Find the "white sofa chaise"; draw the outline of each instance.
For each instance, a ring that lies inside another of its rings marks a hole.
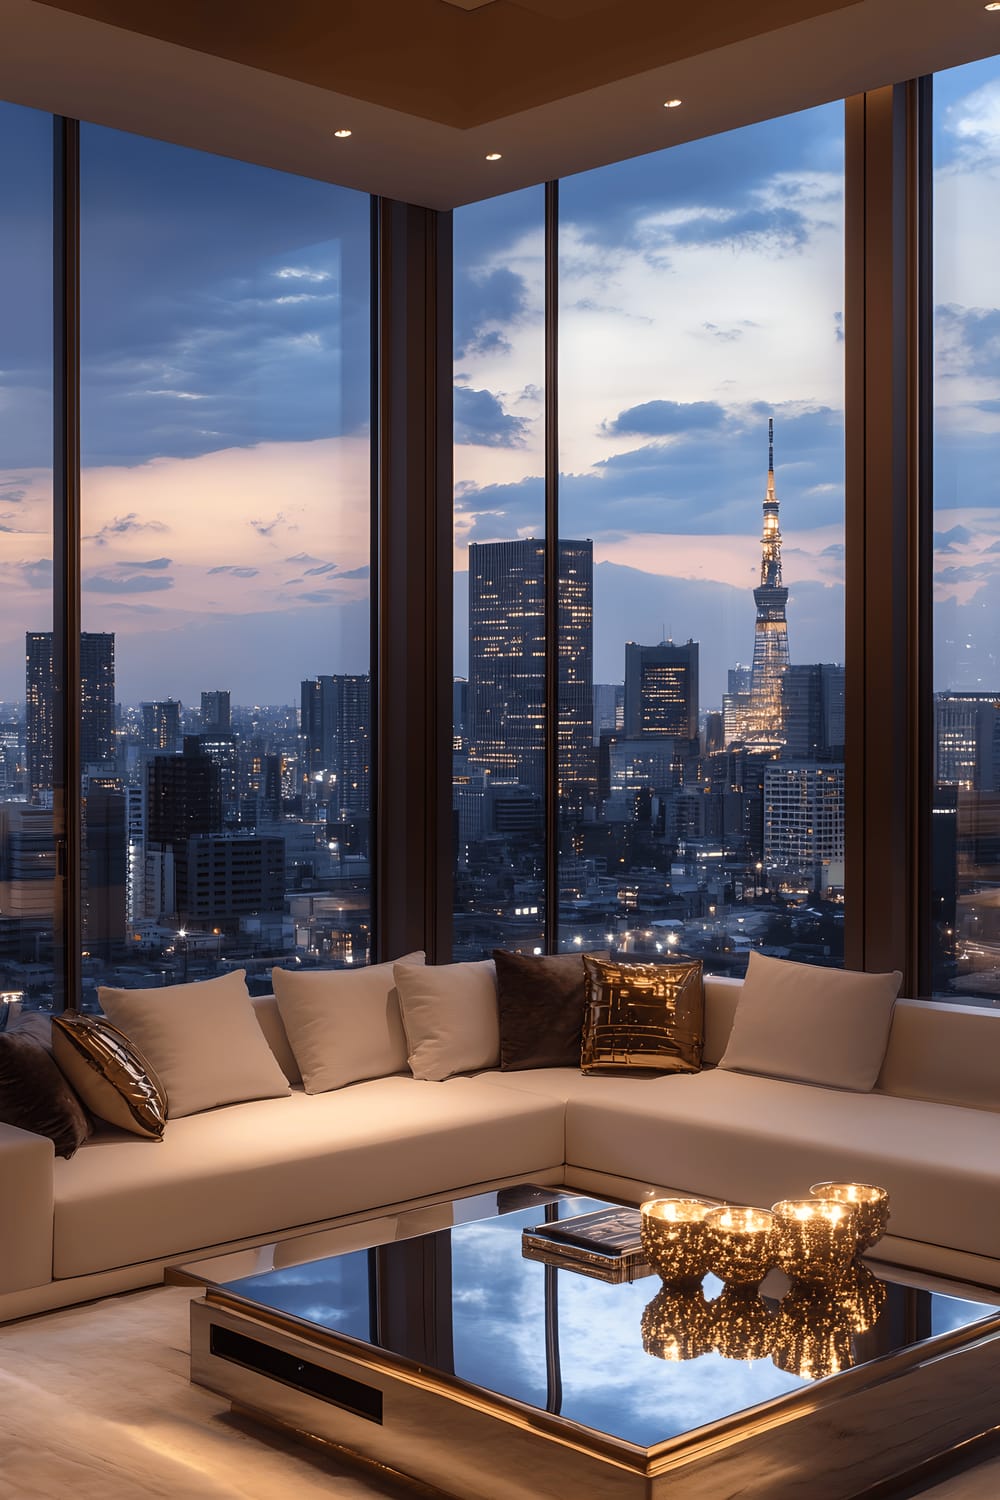
[[[872,1093],[853,1093],[707,1067],[699,1074],[598,1076],[567,1068],[481,1073],[432,1083],[401,1075],[358,1083],[325,1094],[305,1094],[272,996],[253,1001],[258,1022],[293,1086],[291,1096],[234,1104],[173,1120],[160,1143],[103,1130],[68,1160],[54,1158],[51,1140],[0,1124],[0,1320],[160,1281],[165,1266],[365,1217],[528,1180],[637,1201],[660,1189],[761,1204],[806,1192],[814,1181],[846,1178],[885,1184],[892,1197],[892,1224],[877,1253],[887,1260],[995,1288],[1000,1287],[1000,1017],[972,1008],[904,1000],[897,1003],[882,1073]],[[715,1064],[724,1052],[742,982],[709,977],[706,981],[706,1064]]]

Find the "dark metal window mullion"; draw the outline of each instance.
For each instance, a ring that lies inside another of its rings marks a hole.
[[[53,713],[53,827],[56,856],[53,921],[55,1006],[61,1008],[77,1006],[81,992],[82,932],[81,870],[82,852],[80,725],[82,690],[80,671],[81,587],[80,494],[80,234],[79,121],[58,116],[54,118],[53,167]]]
[[[545,724],[545,846],[544,877],[545,951],[558,951],[559,874],[558,819],[559,741],[559,509],[558,344],[558,181],[550,181],[545,184],[544,276],[545,372],[545,544],[544,548]]]
[[[911,406],[916,424],[914,473],[911,482],[917,489],[910,506],[915,532],[910,631],[911,712],[913,719],[914,765],[912,775],[915,860],[911,878],[912,967],[915,977],[914,995],[929,996],[933,993],[932,954],[932,854],[931,825],[935,782],[933,672],[933,422],[934,400],[933,339],[933,167],[932,134],[933,78],[925,75],[911,90],[915,117],[910,133],[910,173],[915,222],[911,242],[914,329],[911,339],[916,390]]]

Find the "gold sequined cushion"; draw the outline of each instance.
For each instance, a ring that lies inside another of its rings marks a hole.
[[[52,1050],[58,1067],[92,1114],[121,1129],[142,1136],[158,1139],[162,1137],[167,1117],[166,1093],[156,1074],[134,1043],[103,1017],[67,1012],[52,1017]]]
[[[664,1071],[700,1071],[704,1037],[704,1009],[702,963],[699,959],[665,964],[616,962],[583,956],[587,975],[587,996],[580,1067],[585,1073],[640,1069]]]

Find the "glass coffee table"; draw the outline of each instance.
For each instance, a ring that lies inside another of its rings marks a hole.
[[[192,1378],[248,1412],[460,1500],[660,1500],[845,1499],[918,1467],[996,1428],[1000,1367],[1000,1309],[979,1292],[884,1268],[863,1269],[836,1299],[803,1292],[775,1273],[749,1292],[724,1287],[709,1274],[702,1286],[677,1291],[649,1274],[616,1284],[523,1254],[522,1231],[606,1205],[563,1190],[522,1186],[384,1217],[178,1268],[168,1279],[205,1285],[204,1296],[192,1304]]]

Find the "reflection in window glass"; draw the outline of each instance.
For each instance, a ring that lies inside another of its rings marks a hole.
[[[453,809],[456,840],[454,958],[479,958],[495,946],[540,952],[544,939],[544,754],[545,732],[544,545],[544,193],[531,189],[458,210],[454,218],[455,304],[455,640]]]
[[[568,178],[560,185],[560,533],[587,556],[578,578],[577,614],[592,608],[592,714],[569,731],[581,735],[572,776],[560,777],[560,948],[601,949],[656,962],[687,951],[717,972],[742,973],[751,949],[819,964],[842,963],[844,898],[843,445],[843,108],[833,105]],[[563,631],[560,661],[578,653],[570,632]]]
[[[369,204],[360,193],[94,127],[84,127],[81,139],[83,544],[83,827],[84,1005],[95,1004],[97,983],[142,986],[207,977],[239,962],[257,988],[269,989],[271,963],[341,965],[367,962],[370,942],[369,853]]]
[[[993,58],[937,75],[934,82],[934,510],[934,688],[935,781],[931,819],[932,993],[993,1005],[1000,1003],[1000,666],[997,643],[1000,632],[1000,490],[1000,285],[996,255],[1000,218],[1000,60]]]
[[[52,120],[47,114],[0,103],[0,202],[4,206],[0,231],[0,575],[3,581],[1,623],[4,675],[0,691],[0,1029],[18,1008],[51,1009],[53,1005],[53,916],[55,864],[52,761],[55,700],[51,656],[52,604]]]

